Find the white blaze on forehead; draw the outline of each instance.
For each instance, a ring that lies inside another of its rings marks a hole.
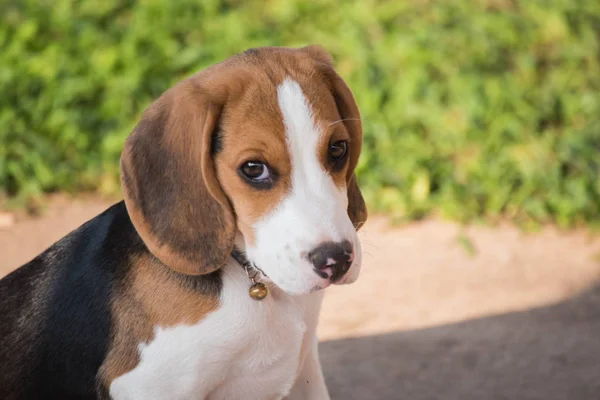
[[[286,132],[286,136],[291,153],[292,163],[295,159],[300,158],[309,151],[316,156],[317,145],[319,136],[319,131],[315,125],[313,113],[310,106],[307,101],[299,84],[295,81],[288,78],[277,88],[278,102],[283,118]]]
[[[299,84],[294,80],[287,78],[280,85],[277,90],[278,102],[283,118],[292,168],[292,192],[300,191],[306,195],[312,191],[324,197],[321,205],[325,207],[325,203],[331,203],[335,199],[331,195],[331,190],[338,191],[330,176],[324,168],[319,159],[319,142],[323,134],[322,130],[316,123],[312,109]],[[326,210],[331,212],[334,210]]]

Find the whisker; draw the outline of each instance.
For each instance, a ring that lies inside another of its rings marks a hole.
[[[363,250],[365,250],[367,248],[373,250],[379,250],[382,248],[379,246],[375,245],[371,243],[361,243],[362,245]]]
[[[360,121],[364,124],[367,124],[373,128],[377,129],[377,124],[368,120],[363,119],[359,118],[342,118],[344,119],[337,120],[330,123],[326,126],[326,128],[330,126],[341,122],[348,121]]]
[[[330,123],[325,127],[328,127],[335,124],[346,121],[360,121],[360,118],[344,118]]]
[[[361,240],[361,244],[362,243],[373,246],[377,245],[372,241],[368,240]]]
[[[364,252],[363,250],[363,255],[368,257],[364,257],[366,258],[374,258],[373,254],[372,254],[368,252]]]
[[[360,237],[361,241],[361,242],[368,243],[372,243],[373,241],[366,237]]]

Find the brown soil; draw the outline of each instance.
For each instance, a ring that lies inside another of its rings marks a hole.
[[[321,359],[333,399],[451,399],[600,400],[600,239],[591,239],[581,232],[563,234],[551,229],[529,236],[508,225],[494,228],[470,227],[464,230],[453,224],[429,220],[400,228],[391,228],[383,218],[372,218],[361,232],[365,261],[360,279],[353,285],[328,289],[320,323]],[[54,201],[43,216],[36,218],[20,218],[11,226],[0,228],[0,276],[23,264],[62,236],[105,209],[110,203],[100,200],[59,200]]]

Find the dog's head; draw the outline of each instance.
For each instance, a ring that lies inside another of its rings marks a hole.
[[[202,71],[171,88],[146,110],[141,120],[127,140],[121,159],[122,180],[125,202],[133,224],[151,252],[166,265],[179,272],[194,275],[210,273],[221,267],[229,257],[237,234],[241,232],[248,257],[281,289],[292,294],[307,293],[327,286],[331,283],[350,283],[357,279],[361,262],[361,247],[356,232],[368,216],[354,173],[362,145],[362,129],[359,112],[351,91],[334,70],[330,56],[320,47],[311,46],[300,49],[262,48],[249,50]]]

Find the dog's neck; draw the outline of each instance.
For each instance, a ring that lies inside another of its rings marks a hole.
[[[245,250],[246,248],[245,241],[242,234],[238,231],[236,235],[233,248],[231,252],[231,256],[243,269],[247,265],[253,265],[252,261],[248,259]]]
[[[231,256],[244,270],[251,284],[249,291],[249,296],[255,300],[263,300],[268,295],[269,290],[265,282],[260,281],[268,280],[268,276],[248,258],[244,250],[245,246],[243,246],[243,238],[239,232],[237,233],[234,246],[231,252]]]

